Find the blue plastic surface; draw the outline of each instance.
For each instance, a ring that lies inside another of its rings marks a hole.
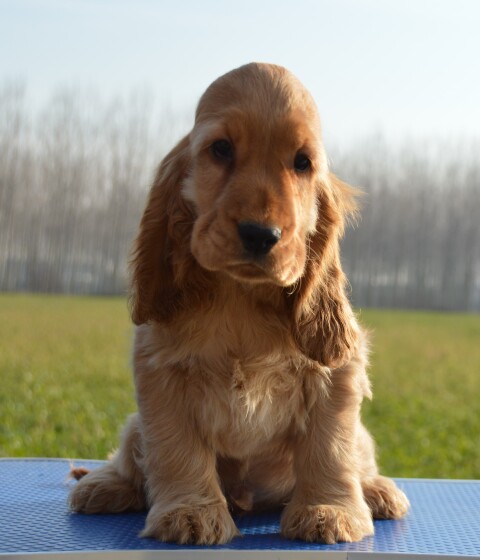
[[[0,553],[80,551],[157,550],[193,549],[206,547],[185,547],[157,542],[151,539],[140,539],[137,535],[144,525],[145,513],[88,516],[69,512],[67,505],[67,496],[73,481],[68,482],[69,462],[65,460],[20,460],[0,460]],[[234,539],[230,544],[212,548],[244,550],[338,551],[367,552],[382,558],[388,553],[463,556],[480,556],[480,481],[440,481],[403,479],[397,481],[411,501],[411,511],[405,519],[398,521],[375,521],[375,535],[357,543],[343,543],[335,545],[311,544],[283,539],[279,533],[279,513],[249,514],[234,519],[244,537]],[[95,467],[99,462],[76,461],[74,465]]]

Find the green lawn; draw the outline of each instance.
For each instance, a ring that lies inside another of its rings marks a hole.
[[[0,456],[32,456],[82,458],[104,458],[117,443],[119,430],[127,414],[136,410],[129,363],[132,332],[124,299],[0,294]],[[377,441],[380,464],[387,475],[409,477],[480,478],[480,315],[363,310],[360,315],[362,322],[372,330],[373,345],[371,374],[375,400],[364,404],[364,419]]]
[[[129,365],[132,332],[125,302],[119,298],[96,298],[0,294],[0,456],[39,456],[77,458],[103,458],[116,444],[119,429],[126,415],[135,409],[134,394]]]

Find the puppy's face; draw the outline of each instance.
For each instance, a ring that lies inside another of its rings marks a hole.
[[[236,70],[213,83],[201,99],[194,128],[190,135],[191,167],[183,185],[182,195],[193,203],[196,215],[191,241],[191,251],[200,265],[208,270],[225,272],[240,281],[255,283],[272,282],[281,286],[288,286],[296,282],[305,268],[307,238],[315,231],[319,209],[317,203],[319,191],[327,171],[326,160],[320,138],[320,127],[315,106],[308,93],[294,77],[283,69],[263,68],[259,66],[245,75],[245,69]]]

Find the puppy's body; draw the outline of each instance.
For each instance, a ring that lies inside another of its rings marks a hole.
[[[132,317],[137,324],[134,355],[135,380],[139,412],[128,423],[119,451],[108,465],[85,476],[72,491],[71,502],[74,510],[89,512],[150,508],[144,535],[184,543],[226,543],[237,531],[226,505],[246,509],[287,504],[282,517],[282,533],[288,537],[328,542],[357,540],[373,532],[372,516],[394,518],[404,515],[409,503],[392,482],[378,475],[371,438],[359,420],[362,397],[369,396],[366,341],[346,298],[338,244],[346,215],[354,209],[352,190],[328,172],[315,106],[301,84],[281,67],[251,64],[223,76],[208,89],[199,104],[194,130],[162,161],[140,228],[133,265]]]

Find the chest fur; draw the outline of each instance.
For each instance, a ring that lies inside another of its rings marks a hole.
[[[186,386],[188,401],[191,405],[196,424],[204,439],[222,455],[240,458],[254,454],[269,442],[287,438],[305,429],[311,400],[310,387],[311,379],[315,377],[321,378],[321,373],[313,371],[313,366],[300,355],[287,355],[279,353],[259,356],[254,360],[242,360],[235,358],[225,361],[220,370],[200,362],[192,364],[189,382]]]
[[[285,315],[275,309],[258,306],[248,298],[230,297],[219,304],[211,306],[202,313],[198,312],[187,315],[173,326],[152,325],[143,327],[145,343],[151,350],[150,363],[158,376],[167,384],[171,369],[186,379],[181,386],[190,417],[201,437],[221,455],[241,458],[256,453],[268,442],[286,438],[305,427],[312,398],[312,384],[322,384],[329,372],[302,354],[293,341]]]

